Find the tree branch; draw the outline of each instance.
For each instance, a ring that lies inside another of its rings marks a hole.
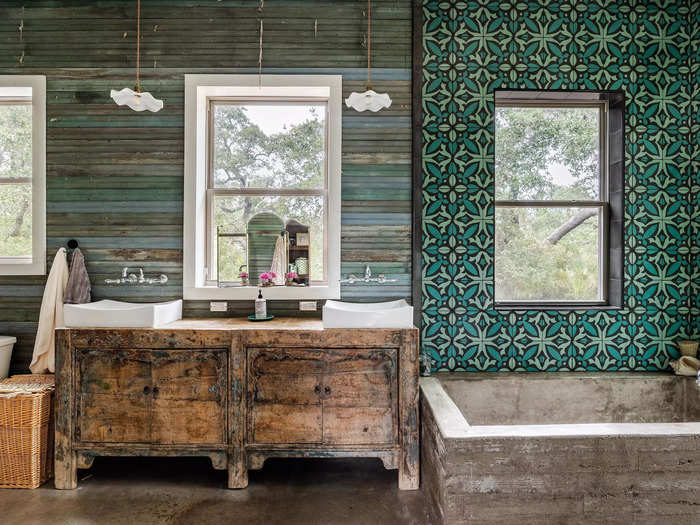
[[[598,214],[598,210],[594,208],[588,208],[581,210],[571,217],[570,219],[560,226],[546,238],[546,241],[553,245],[557,244],[558,241],[589,218]]]

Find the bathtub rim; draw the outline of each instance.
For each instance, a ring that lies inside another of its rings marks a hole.
[[[518,425],[494,425],[474,426],[470,425],[464,415],[443,387],[439,377],[421,377],[420,382],[421,394],[429,407],[442,437],[446,439],[531,438],[611,437],[620,436],[630,437],[637,436],[642,437],[685,436],[700,435],[700,422],[664,423],[590,423],[568,424]]]

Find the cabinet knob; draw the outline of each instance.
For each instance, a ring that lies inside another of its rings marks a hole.
[[[143,393],[147,395],[151,392],[151,388],[149,386],[145,386],[143,390]]]
[[[154,398],[157,398],[159,394],[159,389],[157,386],[153,388],[153,394]]]
[[[326,395],[330,395],[331,393],[331,388],[328,386],[327,385],[324,389],[324,391]]]
[[[314,388],[314,392],[317,394],[319,394],[321,392],[321,388],[320,385],[316,385]]]

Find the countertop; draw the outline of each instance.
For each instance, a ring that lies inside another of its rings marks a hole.
[[[235,331],[239,330],[256,331],[332,331],[337,332],[345,330],[368,330],[385,331],[418,330],[414,328],[379,328],[357,329],[324,329],[321,318],[277,317],[270,321],[258,322],[251,322],[245,317],[237,317],[235,318],[193,318],[183,319],[153,328],[148,327],[144,328],[87,327],[73,328],[64,328],[68,330],[76,331],[87,330],[106,330],[119,331],[123,330],[136,331]]]

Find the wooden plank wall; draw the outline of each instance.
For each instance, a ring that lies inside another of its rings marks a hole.
[[[166,101],[162,112],[138,114],[109,100],[109,89],[134,86],[136,0],[107,0],[96,2],[48,1],[0,2],[0,74],[42,74],[47,76],[47,227],[49,260],[69,238],[78,238],[87,258],[95,299],[111,298],[138,301],[164,300],[181,297],[182,269],[183,146],[184,73],[256,73],[260,18],[264,20],[264,73],[342,73],[344,95],[364,89],[366,70],[364,0],[309,1],[299,0],[266,0],[261,12],[259,0],[142,0],[143,87]],[[363,301],[411,297],[411,0],[373,0],[373,86],[378,92],[389,91],[394,102],[391,108],[374,115],[343,110],[342,273],[362,273],[365,264],[399,282],[382,286],[342,286],[343,299]],[[19,336],[13,359],[13,371],[25,370],[30,360],[44,281],[38,277],[0,277],[0,333]],[[116,287],[104,285],[104,278],[117,276],[124,265],[144,267],[146,273],[165,273],[171,278],[166,286]],[[209,315],[207,302],[186,302],[187,316]],[[272,302],[271,312],[296,315],[296,303]],[[236,303],[227,315],[247,314],[253,305]]]

